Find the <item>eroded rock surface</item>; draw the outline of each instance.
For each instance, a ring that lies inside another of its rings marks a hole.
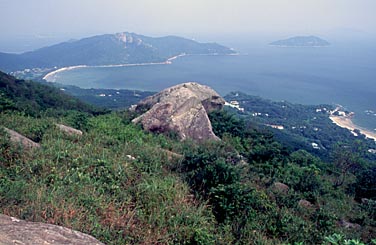
[[[224,99],[210,87],[191,82],[177,85],[164,90],[157,94],[149,97],[139,103],[135,111],[146,112],[139,117],[133,120],[134,123],[142,123],[145,130],[162,133],[169,132],[176,132],[179,137],[183,140],[189,138],[197,141],[214,140],[220,140],[213,132],[211,124],[207,114],[212,111],[221,109],[225,103]]]
[[[19,144],[23,147],[27,149],[32,149],[41,147],[39,146],[41,145],[37,143],[22,135],[13,130],[6,128],[4,128],[5,132],[10,136],[10,141],[15,144]]]
[[[15,218],[0,214],[0,244],[5,245],[9,245],[20,244],[25,245],[46,244],[55,245],[60,244],[80,245],[84,244],[99,245],[103,244],[93,237],[83,233],[59,226],[49,224],[33,222],[29,222],[21,220]]]

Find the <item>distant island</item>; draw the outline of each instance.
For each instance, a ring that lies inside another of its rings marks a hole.
[[[0,53],[0,69],[9,72],[35,68],[42,69],[48,68],[55,70],[63,67],[82,66],[104,66],[131,64],[144,64],[168,62],[177,57],[183,55],[222,55],[235,54],[235,51],[231,49],[216,43],[200,43],[193,40],[175,36],[157,37],[149,37],[133,33],[125,32],[120,33],[100,35],[61,43],[33,51],[20,54],[16,54]]]
[[[271,46],[288,47],[323,47],[328,46],[331,44],[329,42],[325,40],[315,36],[295,36],[297,37],[292,37],[287,39],[275,41],[275,42],[270,43]]]

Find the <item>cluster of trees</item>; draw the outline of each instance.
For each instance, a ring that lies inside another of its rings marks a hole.
[[[53,84],[59,88],[63,88],[65,92],[77,98],[82,101],[97,107],[111,109],[116,110],[127,109],[132,105],[137,104],[141,100],[145,98],[154,94],[153,92],[133,90],[119,89],[121,90],[113,89],[84,89],[74,86],[69,86],[57,84]]]
[[[340,142],[345,143],[349,146],[362,144],[362,148],[360,152],[363,158],[376,161],[376,154],[369,153],[367,150],[375,147],[374,141],[361,136],[356,137],[352,134],[347,129],[341,128],[334,124],[329,118],[329,111],[334,109],[332,105],[303,105],[290,103],[286,101],[276,102],[265,99],[255,96],[248,95],[240,92],[227,94],[225,97],[227,101],[235,100],[239,102],[241,107],[245,108],[245,113],[238,113],[238,115],[248,121],[262,125],[280,125],[284,127],[284,130],[272,129],[275,138],[284,143],[285,146],[293,150],[303,149],[323,159],[329,161],[331,152],[335,151],[336,145]],[[313,142],[321,149],[316,149],[311,146]],[[256,113],[260,113],[262,115],[251,116]]]
[[[31,81],[19,80],[0,71],[0,111],[16,111],[25,113],[26,115],[35,116],[40,116],[43,114],[57,114],[64,111],[73,110],[84,112],[97,114],[103,112],[103,110],[95,108],[75,98],[64,93],[58,89],[53,87]]]
[[[351,148],[346,144],[338,145],[330,153],[330,160],[321,159],[303,150],[294,151],[276,140],[271,133],[261,130],[254,124],[249,124],[233,115],[223,111],[211,113],[210,117],[215,132],[223,138],[224,149],[235,148],[230,151],[235,152],[241,156],[240,163],[233,165],[234,159],[227,153],[212,149],[208,149],[205,154],[199,152],[198,156],[205,156],[200,160],[196,159],[191,163],[195,164],[203,160],[207,161],[207,156],[215,157],[216,161],[204,162],[203,167],[204,171],[198,171],[202,184],[195,183],[190,186],[204,186],[211,182],[205,178],[224,176],[222,182],[209,190],[200,193],[211,193],[208,198],[215,210],[225,205],[229,210],[221,210],[220,215],[228,214],[225,219],[217,216],[219,222],[229,219],[231,224],[242,224],[244,229],[236,225],[236,237],[243,237],[248,232],[250,226],[262,233],[266,232],[265,236],[271,238],[278,238],[288,242],[321,243],[324,237],[339,231],[364,238],[369,240],[375,236],[375,195],[376,182],[374,177],[375,171],[375,162],[363,157],[359,148],[362,144],[355,145]],[[348,231],[340,228],[337,223],[344,220],[351,221],[360,225],[357,230]],[[275,183],[282,183],[288,186],[288,191],[275,191]],[[218,171],[222,175],[207,173],[205,169],[212,171],[223,165],[228,167],[224,170]],[[264,226],[259,218],[267,216]],[[233,192],[234,182],[237,186],[235,189],[240,193]],[[231,208],[235,208],[235,218],[232,214]],[[188,175],[190,181],[196,179]],[[218,189],[222,190],[222,196],[218,193]],[[202,147],[197,151],[205,151]]]

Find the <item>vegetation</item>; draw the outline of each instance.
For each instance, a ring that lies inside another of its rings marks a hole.
[[[0,71],[0,111],[19,111],[31,116],[40,116],[46,114],[57,114],[72,110],[97,114],[103,112],[103,110],[99,110],[82,102],[75,98],[64,93],[53,87],[30,81],[20,80],[17,79]]]
[[[129,122],[135,115],[125,112],[101,112],[71,108],[57,108],[61,113],[48,113],[56,109],[47,106],[44,99],[38,102],[41,113],[32,113],[15,106],[27,96],[21,95],[12,97],[8,93],[1,101],[0,124],[12,129],[41,144],[41,148],[29,151],[10,143],[6,132],[0,129],[0,213],[28,220],[57,224],[90,234],[107,244],[339,244],[372,244],[376,234],[375,162],[357,153],[362,144],[355,145],[339,144],[330,151],[328,158],[320,158],[303,149],[296,150],[274,136],[272,131],[224,111],[216,112],[210,115],[215,133],[223,139],[218,142],[206,142],[202,144],[187,141],[181,142],[171,135],[158,135],[144,132],[140,127]],[[85,131],[82,136],[69,136],[58,130],[54,123],[62,123]]]
[[[367,149],[372,149],[376,146],[374,140],[368,139],[361,135],[356,137],[348,130],[337,126],[328,117],[330,111],[335,109],[330,105],[303,105],[290,103],[286,101],[276,102],[238,92],[228,94],[225,98],[228,101],[237,101],[246,112],[237,112],[237,114],[249,123],[262,125],[272,131],[275,138],[291,150],[295,150],[303,149],[327,161],[331,161],[331,154],[336,148],[339,142],[344,147],[350,147],[357,146],[356,150],[361,157],[369,160],[376,161],[376,154],[369,153]],[[283,126],[283,130],[275,129],[270,126]],[[317,147],[313,147],[312,143],[316,144]]]
[[[111,109],[116,110],[127,109],[131,106],[137,104],[141,100],[145,98],[154,94],[153,92],[142,91],[121,89],[84,89],[74,86],[55,84],[53,84],[57,87],[63,89],[65,93],[69,94],[77,98],[82,101],[97,107]]]

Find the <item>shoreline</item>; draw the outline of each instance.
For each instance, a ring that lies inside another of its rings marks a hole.
[[[160,65],[168,65],[172,64],[173,61],[181,57],[187,56],[200,55],[207,55],[209,56],[222,55],[217,53],[209,54],[190,54],[182,53],[169,58],[165,61],[161,62],[156,62],[136,63],[125,64],[109,65],[92,65],[94,66],[86,65],[80,65],[64,67],[55,70],[50,72],[45,75],[44,75],[42,79],[48,82],[55,82],[53,81],[48,81],[49,78],[61,72],[81,68],[97,68],[118,67],[126,67],[139,66]],[[233,53],[235,54],[223,54],[226,55],[240,55],[237,53]]]
[[[349,130],[356,136],[357,136],[354,130],[359,130],[361,134],[365,135],[367,139],[374,139],[372,140],[376,141],[376,132],[373,132],[367,129],[365,129],[354,124],[350,117],[342,116],[337,116],[331,115],[330,114],[329,119],[338,126]]]
[[[50,77],[64,71],[72,70],[80,68],[97,68],[116,67],[127,67],[138,66],[157,65],[165,65],[172,64],[172,61],[180,57],[186,56],[186,54],[184,53],[168,58],[166,61],[162,62],[157,62],[137,63],[124,64],[108,65],[92,65],[94,66],[86,65],[80,65],[64,67],[58,69],[53,71],[46,74],[42,79],[48,81],[49,77]]]

